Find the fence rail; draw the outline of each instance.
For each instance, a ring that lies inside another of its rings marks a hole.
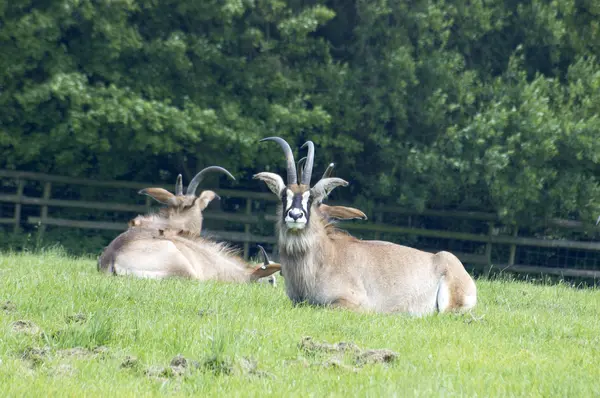
[[[407,235],[477,243],[485,245],[484,253],[454,252],[463,262],[488,272],[492,269],[538,274],[600,278],[600,270],[564,268],[515,264],[517,249],[521,247],[555,248],[590,251],[600,255],[600,242],[546,239],[518,236],[518,226],[512,226],[512,234],[499,234],[499,221],[496,214],[480,212],[427,210],[419,213],[395,206],[382,206],[374,208],[371,215],[378,222],[344,223],[343,227],[359,236],[364,233]],[[46,226],[122,231],[127,228],[126,222],[115,222],[82,220],[54,217],[49,214],[49,208],[81,209],[139,214],[151,210],[151,201],[148,196],[144,205],[136,204],[60,199],[52,198],[52,184],[82,185],[103,188],[117,188],[137,190],[150,186],[160,186],[168,189],[172,188],[161,184],[120,181],[99,181],[29,172],[0,170],[0,178],[15,180],[15,188],[13,193],[0,193],[0,202],[14,204],[13,218],[0,217],[0,224],[13,225],[13,232],[18,232],[25,223],[39,225],[38,231],[39,237],[43,236]],[[252,234],[252,227],[262,223],[275,223],[276,217],[270,214],[254,214],[252,210],[254,201],[273,203],[277,200],[272,194],[226,189],[215,189],[221,197],[244,199],[246,204],[243,212],[234,213],[219,211],[207,211],[204,215],[205,220],[226,221],[243,226],[243,232],[218,230],[202,232],[219,239],[241,243],[247,259],[251,243],[267,243],[276,244],[276,237]],[[488,223],[487,233],[451,231],[385,224],[381,222],[385,213],[397,215],[454,218]],[[593,225],[571,220],[552,219],[547,221],[547,225],[557,228],[586,232],[594,231]],[[497,245],[508,246],[508,257],[494,264],[492,260],[492,250]],[[32,182],[40,183],[43,187],[41,198],[24,195],[26,185]],[[39,206],[39,215],[23,217],[23,205]]]

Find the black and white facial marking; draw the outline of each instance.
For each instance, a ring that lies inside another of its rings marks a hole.
[[[305,228],[310,216],[310,207],[312,202],[312,198],[309,190],[301,193],[295,193],[287,188],[283,191],[282,198],[282,203],[284,207],[283,216],[286,226],[290,229],[295,229],[297,230]]]

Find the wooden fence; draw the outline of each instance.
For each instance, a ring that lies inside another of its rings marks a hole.
[[[518,236],[518,225],[511,226],[512,233],[500,235],[499,220],[493,213],[427,210],[417,214],[413,211],[396,207],[382,206],[374,209],[370,217],[377,222],[344,223],[343,227],[359,237],[363,233],[387,234],[457,240],[485,245],[484,252],[454,252],[464,263],[488,273],[492,268],[507,271],[578,277],[600,278],[600,270],[578,269],[566,267],[543,267],[515,263],[517,249],[521,246],[545,248],[558,248],[589,251],[600,256],[600,242],[545,239]],[[16,189],[10,193],[0,193],[0,202],[14,204],[13,218],[0,218],[0,224],[11,225],[14,232],[18,234],[24,223],[38,225],[38,236],[43,236],[46,226],[122,231],[127,228],[127,223],[68,219],[52,217],[49,213],[49,208],[69,208],[121,212],[136,214],[145,213],[151,209],[151,199],[147,196],[145,205],[60,199],[52,198],[52,184],[82,185],[101,188],[119,188],[137,190],[151,186],[162,186],[154,184],[119,181],[100,181],[20,171],[0,170],[0,178],[15,180]],[[275,223],[275,216],[271,214],[253,214],[253,203],[257,201],[274,203],[276,199],[272,194],[237,190],[216,189],[216,193],[225,198],[236,198],[245,200],[244,212],[236,213],[210,210],[204,213],[204,219],[226,221],[243,226],[243,232],[221,231],[208,231],[209,235],[221,240],[242,243],[246,259],[252,243],[265,243],[276,244],[276,238],[272,235],[268,236],[253,234],[252,227],[260,223]],[[488,223],[487,233],[471,233],[456,231],[437,230],[385,224],[381,222],[387,214],[461,219]],[[587,224],[575,221],[554,219],[547,222],[554,227],[579,231],[594,231],[593,223]],[[25,185],[32,182],[42,183],[42,197],[25,196]],[[492,261],[492,251],[495,245],[508,246],[508,256],[504,259]],[[22,217],[22,205],[31,205],[39,207],[39,216]]]

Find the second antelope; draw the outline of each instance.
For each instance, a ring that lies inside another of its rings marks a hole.
[[[264,264],[252,266],[239,257],[234,250],[222,243],[218,243],[200,236],[202,225],[202,212],[212,200],[218,196],[212,191],[204,191],[197,197],[194,192],[208,171],[220,171],[233,178],[229,172],[221,167],[211,166],[198,173],[191,181],[184,196],[181,175],[177,180],[175,195],[162,188],[148,188],[140,191],[141,194],[146,194],[167,206],[154,214],[139,216],[130,222],[130,228],[112,241],[104,250],[98,260],[98,270],[117,275],[131,275],[150,278],[162,278],[174,276],[186,277],[199,280],[216,280],[232,282],[249,282],[268,277],[271,284],[275,284],[274,273],[280,270],[279,264],[270,262],[263,248]]]
[[[463,311],[474,307],[477,301],[475,283],[457,257],[445,251],[434,254],[385,241],[362,241],[329,225],[324,217],[319,217],[319,207],[324,198],[336,187],[349,185],[345,180],[325,176],[311,188],[310,183],[314,160],[314,144],[309,140],[304,146],[309,147],[306,164],[299,183],[293,154],[288,142],[278,137],[270,137],[260,141],[276,141],[283,149],[287,162],[287,186],[279,175],[268,172],[257,173],[253,178],[263,180],[272,192],[279,198],[277,227],[281,266],[287,295],[294,303],[305,302],[313,304],[389,313],[394,312],[404,312],[417,315],[449,311]]]

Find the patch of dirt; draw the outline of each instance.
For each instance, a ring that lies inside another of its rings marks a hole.
[[[101,358],[105,358],[109,356],[109,348],[105,346],[96,346],[92,351],[93,353],[98,355]]]
[[[275,378],[275,376],[271,373],[258,369],[258,361],[251,357],[244,357],[237,361],[237,362],[242,373],[253,376],[260,377]]]
[[[205,370],[213,373],[216,375],[229,375],[233,373],[233,364],[229,358],[222,358],[213,356],[208,358],[201,363],[201,368]]]
[[[107,347],[103,346],[98,346],[92,350],[82,347],[76,347],[65,349],[59,350],[56,352],[59,357],[70,357],[80,359],[84,359],[88,358],[90,359],[99,357],[103,358],[107,356],[109,351]]]
[[[300,343],[299,348],[308,353],[313,354],[317,352],[326,352],[330,353],[335,352],[360,352],[361,350],[356,344],[349,342],[340,342],[335,344],[323,343],[316,342],[310,337],[304,337]]]
[[[175,374],[171,368],[172,367],[153,366],[151,366],[144,370],[144,374],[149,377],[154,378],[156,378],[167,379],[172,377],[176,375]]]
[[[141,368],[141,363],[135,356],[126,356],[119,367],[130,369],[139,370],[147,377],[160,381],[165,382],[173,378],[182,376],[191,368],[199,369],[200,365],[197,361],[190,361],[181,355],[179,354],[173,358],[168,366],[154,365],[146,367],[142,370]]]
[[[180,354],[179,354],[173,358],[170,363],[170,366],[175,367],[181,367],[185,368],[188,366],[188,362],[187,359]]]
[[[183,355],[179,354],[173,357],[168,366],[154,365],[146,367],[142,372],[145,376],[161,381],[182,377],[188,373],[193,371],[208,372],[218,375],[230,375],[234,374],[261,377],[276,378],[273,374],[259,369],[257,360],[250,357],[245,357],[234,361],[227,357],[220,357],[212,356],[200,362],[186,358]],[[139,367],[139,362],[133,357],[127,357],[120,366],[123,368],[135,368]]]
[[[16,304],[9,300],[8,301],[0,302],[0,309],[1,309],[6,312],[10,313],[12,312],[16,312],[17,309]]]
[[[86,315],[82,313],[75,313],[77,314],[72,314],[67,316],[66,318],[66,322],[69,324],[74,323],[85,323],[83,322],[87,321],[87,315]]]
[[[123,360],[120,365],[120,368],[137,368],[139,365],[139,360],[134,356],[126,356]]]
[[[200,317],[204,317],[209,316],[214,314],[214,310],[210,309],[201,309],[199,310],[198,311],[198,316]]]
[[[396,360],[398,356],[396,352],[386,349],[373,349],[364,351],[357,356],[356,359],[357,364],[361,366],[366,364],[383,363],[390,363]]]
[[[365,365],[379,363],[390,363],[395,361],[398,357],[397,353],[388,349],[362,349],[354,343],[348,342],[340,342],[335,344],[315,342],[311,337],[304,337],[300,343],[299,348],[310,355],[314,356],[318,353],[323,353],[330,354],[332,357],[319,364],[328,368],[339,368],[356,372],[358,369],[343,363],[342,357],[346,354],[350,354],[353,358],[355,365],[361,367]]]
[[[12,331],[18,333],[22,333],[31,335],[35,335],[39,333],[40,329],[34,322],[26,320],[16,320],[11,325]]]
[[[62,357],[72,357],[83,358],[91,356],[93,356],[96,354],[94,352],[82,347],[76,347],[72,348],[64,349],[57,351],[57,354]]]
[[[50,352],[50,347],[44,347],[40,348],[38,347],[28,347],[23,351],[21,355],[21,359],[30,362],[33,368],[42,364],[47,357]]]
[[[180,354],[179,354],[173,358],[170,363],[170,367],[175,375],[182,375],[185,373],[186,369],[188,366],[188,360]]]

